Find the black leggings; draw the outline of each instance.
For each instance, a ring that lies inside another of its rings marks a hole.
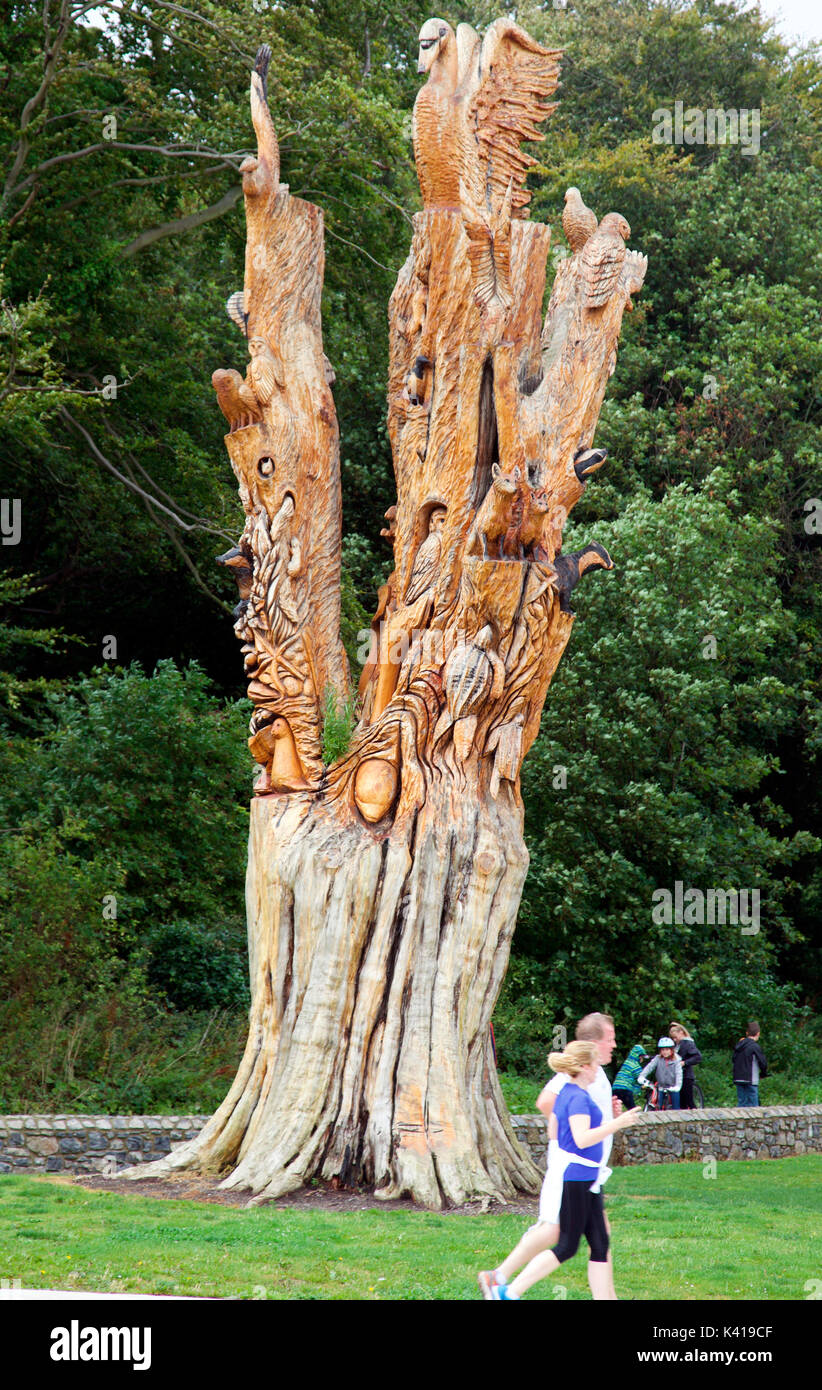
[[[576,1255],[582,1235],[586,1236],[590,1249],[590,1262],[606,1263],[609,1241],[605,1224],[602,1193],[591,1193],[589,1189],[596,1175],[592,1178],[581,1181],[566,1180],[563,1185],[563,1192],[560,1213],[560,1237],[552,1252],[561,1264]]]

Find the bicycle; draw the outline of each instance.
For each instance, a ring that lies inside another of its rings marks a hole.
[[[643,1087],[649,1091],[643,1107],[643,1112],[655,1112],[673,1109],[670,1090],[660,1089],[656,1081],[651,1082],[647,1080],[642,1083]]]
[[[701,1109],[705,1108],[705,1101],[704,1094],[698,1082],[694,1081],[693,1084],[693,1109]]]

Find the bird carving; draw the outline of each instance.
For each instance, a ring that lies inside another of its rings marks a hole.
[[[531,195],[524,189],[525,176],[535,159],[521,150],[521,142],[541,140],[540,124],[556,107],[546,100],[557,88],[561,50],[544,48],[510,19],[499,19],[489,26],[482,41],[470,25],[460,24],[455,31],[444,19],[430,18],[422,27],[419,38],[418,73],[429,75],[415,102],[413,126],[414,152],[424,206],[459,209],[462,205],[460,182],[469,190],[481,190],[490,216],[502,207],[511,183],[511,212],[514,217],[523,216]]]
[[[642,287],[647,269],[648,262],[647,257],[637,252],[632,251],[627,253],[623,269],[622,280],[627,296],[625,309],[631,312],[634,308],[631,296],[639,291]]]
[[[406,605],[414,603],[426,593],[434,587],[439,571],[442,546],[442,531],[446,516],[446,508],[438,507],[432,511],[429,522],[429,533],[418,549],[404,600]]]
[[[603,307],[616,291],[627,252],[625,243],[631,232],[630,226],[619,213],[609,213],[601,221],[595,233],[585,244],[580,255],[585,279],[585,304],[588,309]]]
[[[495,798],[498,794],[501,780],[505,780],[515,783],[522,760],[524,714],[519,713],[512,719],[495,727],[486,743],[485,754],[495,753],[489,793]]]
[[[261,418],[261,410],[256,396],[243,379],[239,372],[233,369],[218,369],[212,375],[212,384],[217,395],[218,403],[229,424],[229,434],[258,422]]]
[[[264,406],[268,404],[278,391],[282,390],[284,383],[282,363],[272,352],[265,339],[261,337],[253,337],[249,343],[250,360],[247,371],[247,381],[260,405]]]
[[[565,194],[565,207],[562,218],[562,228],[573,253],[580,252],[597,230],[597,218],[595,213],[584,204],[578,187],[570,187]]]
[[[258,795],[300,790],[308,786],[301,765],[293,733],[286,719],[279,715],[273,721],[264,723],[249,739],[249,748],[255,760],[263,766],[263,773],[255,784],[254,790]]]
[[[270,45],[264,44],[257,51],[251,82],[251,116],[257,138],[258,150],[257,156],[250,156],[243,160],[240,169],[245,195],[253,197],[267,191],[276,194],[279,184],[280,160],[279,147],[267,100],[267,79],[271,56]]]
[[[245,299],[243,291],[235,291],[227,300],[225,306],[228,317],[234,322],[247,338],[249,316],[245,308]]]

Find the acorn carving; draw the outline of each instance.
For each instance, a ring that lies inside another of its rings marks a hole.
[[[376,824],[384,818],[395,799],[398,783],[398,773],[393,764],[384,758],[368,758],[359,765],[354,781],[353,793],[355,802],[363,818],[371,824]]]

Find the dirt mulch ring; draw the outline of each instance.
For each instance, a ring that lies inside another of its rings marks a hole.
[[[221,1190],[219,1180],[175,1174],[162,1179],[158,1178],[129,1180],[88,1175],[81,1175],[73,1178],[73,1185],[130,1196],[196,1201],[241,1208],[247,1207],[253,1195],[250,1191]],[[277,1210],[293,1209],[336,1212],[347,1211],[384,1210],[419,1211],[423,1209],[407,1198],[382,1201],[366,1190],[336,1189],[327,1184],[313,1188],[304,1188],[281,1197],[269,1204]],[[495,1202],[486,1206],[480,1201],[446,1209],[443,1214],[478,1215],[487,1213],[524,1215],[534,1219],[538,1199],[523,1195],[505,1205]]]

